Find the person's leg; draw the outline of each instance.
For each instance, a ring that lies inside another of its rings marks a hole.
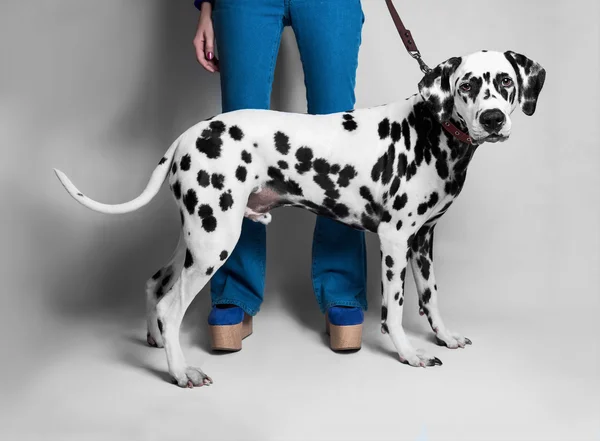
[[[304,71],[309,113],[319,114],[339,112],[353,109],[355,102],[354,90],[361,34],[364,17],[359,0],[290,0],[291,23],[298,43]],[[334,306],[346,306],[367,308],[366,293],[366,251],[364,233],[327,218],[317,217],[313,241],[313,255],[312,274],[314,291],[321,309],[324,313]]]
[[[248,108],[269,109],[274,69],[282,33],[284,8],[282,0],[218,0],[213,11],[213,18],[217,48],[220,64],[222,108],[225,112]],[[241,236],[233,252],[226,262],[214,275],[211,281],[211,296],[213,305],[235,305],[241,307],[248,315],[255,315],[259,310],[263,297],[266,255],[266,230],[263,224],[244,219]]]

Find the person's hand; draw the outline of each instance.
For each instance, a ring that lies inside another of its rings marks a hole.
[[[212,20],[211,16],[212,12],[212,5],[208,2],[203,2],[201,6],[201,10],[196,33],[193,42],[196,52],[197,61],[208,71],[212,73],[219,71],[218,65],[218,61],[215,55],[214,48],[214,33]]]

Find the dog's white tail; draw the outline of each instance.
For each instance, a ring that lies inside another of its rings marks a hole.
[[[99,212],[111,214],[118,214],[132,212],[148,204],[156,195],[160,189],[170,170],[173,158],[181,138],[178,138],[169,148],[153,172],[147,185],[143,192],[137,197],[129,202],[118,204],[106,204],[98,202],[82,194],[62,171],[55,169],[54,170],[58,178],[69,194],[81,204],[88,208]]]

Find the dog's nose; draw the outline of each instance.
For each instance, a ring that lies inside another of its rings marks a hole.
[[[497,109],[489,109],[482,112],[479,119],[481,124],[487,131],[492,132],[497,132],[501,128],[505,121],[505,115],[501,110]]]

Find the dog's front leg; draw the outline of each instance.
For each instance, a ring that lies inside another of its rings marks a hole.
[[[447,329],[441,317],[438,304],[437,287],[433,269],[433,236],[435,224],[429,226],[425,225],[416,233],[411,245],[411,265],[419,297],[420,314],[426,316],[439,342],[451,348],[465,347],[466,344],[472,344],[469,339]]]
[[[409,248],[408,238],[397,237],[397,233],[393,235],[384,235],[380,234],[380,238],[382,257],[382,292],[383,300],[382,304],[381,325],[382,332],[389,334],[403,363],[422,367],[438,365],[442,364],[440,360],[414,348],[410,342],[402,326],[402,319],[404,299],[404,283],[408,261]]]

